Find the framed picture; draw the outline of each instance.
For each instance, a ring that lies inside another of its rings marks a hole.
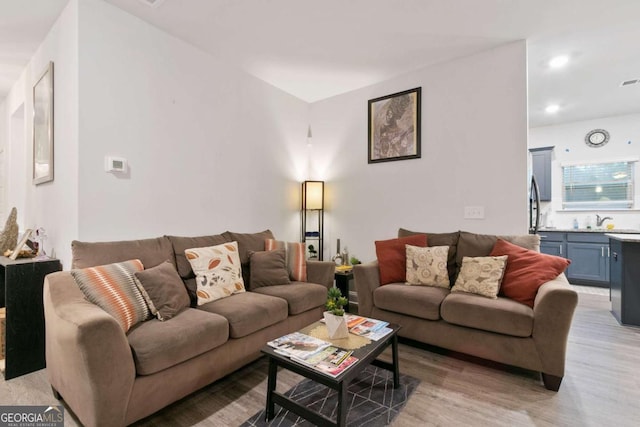
[[[54,180],[54,137],[53,118],[54,110],[53,103],[54,99],[53,74],[54,70],[53,66],[53,62],[49,62],[48,66],[34,86],[33,89],[33,182],[35,185]]]
[[[373,163],[417,158],[421,158],[421,87],[401,92],[374,99],[368,101],[368,163]]]

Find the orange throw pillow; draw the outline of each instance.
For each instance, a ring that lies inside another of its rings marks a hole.
[[[541,253],[518,246],[501,239],[498,239],[489,256],[495,256],[508,255],[507,263],[500,290],[500,294],[533,308],[536,295],[540,286],[549,281],[554,279],[566,269],[571,261],[565,258]]]
[[[405,245],[409,245],[423,247],[427,247],[427,236],[424,234],[417,234],[411,236],[381,241],[375,241],[376,251],[379,266],[381,285],[398,282],[406,282],[406,250]]]

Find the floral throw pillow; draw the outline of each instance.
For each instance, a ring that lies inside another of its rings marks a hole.
[[[458,276],[454,285],[451,290],[453,292],[465,292],[472,293],[494,299],[496,299],[499,291],[501,282],[503,277],[508,257],[505,255],[501,256],[473,257],[463,257],[462,265]]]
[[[424,285],[447,288],[450,286],[449,277],[447,267],[447,259],[449,250],[449,246],[420,247],[409,245],[405,245],[406,249],[406,280],[408,285]]]
[[[235,293],[245,292],[244,284],[241,271],[241,265],[236,241],[210,247],[194,248],[185,250],[185,256],[189,261],[196,276],[197,290],[196,292],[198,305],[202,305],[231,295]]]

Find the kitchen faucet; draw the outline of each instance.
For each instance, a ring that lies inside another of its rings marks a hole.
[[[606,220],[613,220],[613,218],[611,217],[605,217],[601,218],[597,213],[596,216],[596,225],[597,227],[601,227]]]

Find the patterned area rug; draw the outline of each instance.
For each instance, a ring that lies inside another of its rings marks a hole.
[[[348,387],[348,400],[349,408],[347,416],[347,425],[372,427],[389,425],[404,406],[420,381],[410,376],[400,374],[400,388],[393,389],[393,377],[390,371],[372,366],[368,366]],[[335,420],[337,408],[337,395],[335,391],[313,381],[305,379],[284,394],[309,408]],[[241,427],[266,426],[290,427],[297,426],[311,426],[311,423],[276,405],[276,416],[269,422],[265,422],[265,411],[263,410],[250,417]]]

